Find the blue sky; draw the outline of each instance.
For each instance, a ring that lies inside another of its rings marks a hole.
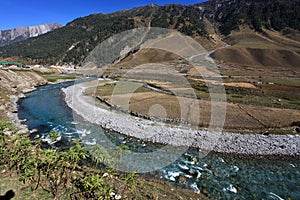
[[[99,13],[108,13],[113,12],[118,10],[127,9],[134,7],[151,4],[165,5],[166,4],[182,4],[186,5],[195,4],[205,0],[2,0],[0,4],[1,8],[0,15],[0,30],[5,30],[18,27],[36,25],[56,22],[64,25],[69,22],[79,17],[86,16],[90,14]]]

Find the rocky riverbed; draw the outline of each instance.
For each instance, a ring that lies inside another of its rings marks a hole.
[[[300,135],[271,135],[249,134],[237,134],[225,132],[209,132],[208,130],[200,129],[199,130],[183,126],[173,126],[160,122],[152,121],[129,115],[116,111],[110,109],[104,105],[95,103],[95,98],[84,95],[84,91],[90,87],[94,87],[93,83],[81,83],[62,90],[65,94],[65,98],[67,105],[86,120],[99,125],[106,129],[115,131],[125,135],[132,136],[147,141],[172,145],[177,146],[187,146],[201,149],[205,152],[212,151],[222,153],[229,153],[253,155],[281,155],[300,156]]]

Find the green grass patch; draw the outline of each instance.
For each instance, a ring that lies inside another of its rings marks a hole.
[[[19,175],[13,172],[9,172],[9,173],[0,174],[0,195],[4,195],[7,191],[12,190],[15,194],[13,200],[38,200],[40,199],[49,200],[53,199],[52,195],[40,188],[34,191],[27,185],[19,181]]]
[[[277,84],[281,85],[290,86],[294,86],[299,87],[300,85],[300,78],[283,78],[263,77],[260,79],[264,82]]]
[[[271,42],[264,41],[260,41],[253,39],[243,39],[243,40],[239,42],[230,48],[245,48],[262,49],[266,49],[281,50],[285,50],[285,48],[279,46],[271,43]]]
[[[258,89],[235,88],[226,88],[227,102],[238,103],[253,105],[271,107],[285,108],[294,109],[299,109],[300,107],[300,100],[297,96],[293,97],[291,95],[289,91],[278,90]]]
[[[300,100],[299,95],[297,95],[293,89],[295,89],[296,84],[300,84],[300,80],[296,79],[290,79],[292,80],[276,78],[276,79],[271,78],[267,79],[268,78],[261,80],[264,82],[272,82],[276,84],[269,88],[265,85],[261,88],[255,88],[257,89],[250,88],[246,88],[232,87],[226,86],[226,97],[228,102],[234,103],[238,103],[252,105],[271,107],[285,108],[294,109],[300,109]],[[198,99],[205,99],[210,100],[210,96],[209,89],[205,86],[198,84],[191,84]],[[276,87],[280,84],[284,85],[284,87]]]
[[[57,74],[41,74],[42,77],[46,79],[50,82],[55,82],[59,80],[73,80],[77,78],[76,76],[63,75]]]
[[[33,71],[31,69],[27,69],[17,68],[11,68],[13,69],[8,69],[15,72],[28,72]]]

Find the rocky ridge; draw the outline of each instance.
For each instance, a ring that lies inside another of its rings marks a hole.
[[[6,30],[0,31],[0,46],[4,46],[10,44],[22,41],[32,37],[36,37],[38,36],[62,27],[62,25],[54,23],[52,24],[46,24],[34,26],[31,26],[16,28],[10,30]]]

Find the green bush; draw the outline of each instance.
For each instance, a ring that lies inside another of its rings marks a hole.
[[[0,146],[1,166],[3,167],[7,166],[8,170],[14,170],[19,176],[19,180],[30,186],[32,190],[36,190],[40,188],[49,193],[52,194],[54,199],[70,198],[71,199],[84,199],[88,198],[99,199],[110,199],[114,193],[117,191],[112,183],[115,179],[124,182],[123,185],[131,184],[131,185],[135,186],[136,180],[136,176],[125,174],[121,175],[107,168],[107,170],[97,170],[98,162],[103,162],[97,158],[88,159],[90,156],[87,151],[79,141],[75,141],[73,145],[66,151],[55,150],[47,148],[41,148],[43,142],[39,140],[32,140],[25,134],[15,134],[11,136],[6,135],[4,131],[15,130],[10,123],[0,122]],[[49,135],[53,139],[57,138],[60,135],[54,132],[50,132]],[[87,162],[91,163],[95,168],[84,165]],[[102,152],[97,151],[99,157]],[[108,175],[113,173],[115,176]],[[122,189],[122,191],[127,192],[126,190]],[[119,176],[121,178],[115,178]],[[105,176],[104,174],[109,174]]]

